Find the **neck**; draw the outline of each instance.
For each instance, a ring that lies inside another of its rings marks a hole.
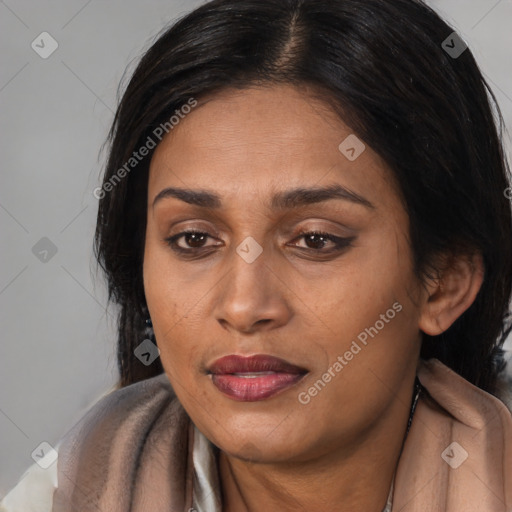
[[[229,455],[221,451],[219,455],[219,470],[222,488],[224,512],[254,512],[264,510],[296,511],[305,510],[312,512],[330,510],[345,512],[360,510],[371,512],[381,512],[385,507],[407,429],[410,409],[410,396],[406,401],[398,399],[391,405],[384,418],[380,418],[361,438],[349,445],[330,450],[323,455],[298,462],[263,463],[246,461]]]

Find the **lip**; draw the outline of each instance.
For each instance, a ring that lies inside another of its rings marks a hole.
[[[307,371],[280,358],[268,355],[255,355],[251,356],[229,355],[216,360],[209,366],[208,371],[212,378],[212,382],[223,394],[236,401],[243,401],[252,402],[267,399],[291,387],[304,377]]]

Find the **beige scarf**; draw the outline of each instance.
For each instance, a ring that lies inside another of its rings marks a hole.
[[[53,512],[189,512],[194,509],[193,492],[194,471],[192,461],[193,425],[175,396],[166,375],[162,374],[111,393],[98,402],[61,442],[58,461],[58,487],[54,495]],[[471,384],[435,359],[418,363],[418,378],[428,393],[422,393],[400,458],[394,483],[393,512],[512,512],[512,415],[501,401]]]

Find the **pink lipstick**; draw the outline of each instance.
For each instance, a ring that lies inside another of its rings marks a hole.
[[[235,354],[217,359],[207,370],[212,376],[212,382],[223,394],[236,401],[259,401],[270,397],[290,387],[299,381],[308,371],[278,358],[268,355],[240,356]]]

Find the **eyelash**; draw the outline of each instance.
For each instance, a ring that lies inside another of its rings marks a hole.
[[[347,237],[349,238],[338,237],[324,231],[315,230],[311,231],[301,230],[294,240],[307,236],[320,236],[329,240],[336,246],[328,250],[305,248],[307,247],[299,247],[297,248],[308,252],[314,252],[322,254],[328,254],[341,251],[341,250],[351,246],[355,237]],[[208,250],[208,247],[185,249],[177,245],[177,241],[181,238],[187,235],[205,235],[208,237],[212,238],[207,232],[191,229],[193,230],[187,230],[167,238],[165,238],[165,241],[171,248],[174,252],[184,255],[194,255],[199,252]]]

